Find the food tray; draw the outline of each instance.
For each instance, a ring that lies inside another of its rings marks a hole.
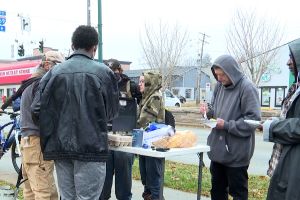
[[[129,136],[117,134],[108,133],[108,142],[109,146],[117,147],[122,146],[132,146],[132,136]]]

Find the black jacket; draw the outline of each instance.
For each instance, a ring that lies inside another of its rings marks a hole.
[[[120,79],[118,83],[119,91],[122,92],[127,92],[127,85],[129,81],[129,92],[131,93],[131,97],[136,99],[137,100],[137,104],[139,104],[139,103],[142,98],[142,94],[139,89],[139,86],[126,75],[124,74],[119,74],[120,78]]]
[[[272,122],[269,128],[269,140],[283,145],[282,152],[276,168],[270,182],[268,193],[267,200],[299,200],[300,198],[299,182],[300,178],[299,168],[300,162],[300,88],[298,88],[291,99],[291,105],[286,114],[286,118],[281,120]],[[297,39],[289,44],[290,52],[298,72],[300,72],[300,39]],[[296,72],[295,76],[296,80],[299,75]]]
[[[45,160],[70,159],[75,160],[101,162],[106,161],[108,149],[107,136],[107,122],[112,119],[117,115],[119,107],[118,98],[118,90],[117,81],[112,71],[106,66],[91,59],[85,51],[75,51],[66,61],[58,65],[46,74],[41,81],[40,88],[40,105],[39,100],[35,100],[32,106],[32,110],[35,116],[39,115],[39,119],[41,140],[41,147]]]

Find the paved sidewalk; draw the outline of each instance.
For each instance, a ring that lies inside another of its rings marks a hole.
[[[166,200],[195,200],[197,199],[197,195],[192,193],[183,192],[181,191],[168,188],[164,187],[164,196]],[[133,184],[132,191],[133,195],[132,200],[141,200],[142,198],[141,196],[143,191],[143,187],[141,182],[139,181],[133,180]],[[0,172],[0,179],[3,180],[15,185],[17,176],[16,177],[16,172],[13,171],[9,172],[3,172],[5,173]],[[118,200],[115,198],[114,191],[114,186],[112,189],[112,198],[109,200]],[[202,195],[201,200],[208,200],[211,198],[203,197]],[[0,188],[0,193],[3,192]]]
[[[189,193],[164,187],[164,196],[165,200],[195,200],[197,199],[197,195],[193,193]],[[140,200],[143,198],[141,197],[143,190],[143,186],[141,182],[139,181],[133,180],[133,184],[132,191],[133,195],[132,200]],[[114,186],[112,189],[112,196],[110,200],[117,200],[114,194]],[[210,198],[204,197],[202,195],[201,200],[210,200]]]

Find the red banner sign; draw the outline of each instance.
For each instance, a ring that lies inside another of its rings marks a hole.
[[[26,61],[16,62],[12,63],[0,64],[0,85],[17,84],[19,84],[24,80],[28,79],[32,74],[35,70],[38,65],[40,64],[40,60],[35,60],[33,61]]]

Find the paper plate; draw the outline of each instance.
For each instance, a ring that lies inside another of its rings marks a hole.
[[[261,125],[261,122],[260,121],[252,120],[244,120],[245,122],[253,126],[257,127]]]
[[[217,121],[213,121],[207,120],[204,124],[211,128],[215,128],[217,123]]]

